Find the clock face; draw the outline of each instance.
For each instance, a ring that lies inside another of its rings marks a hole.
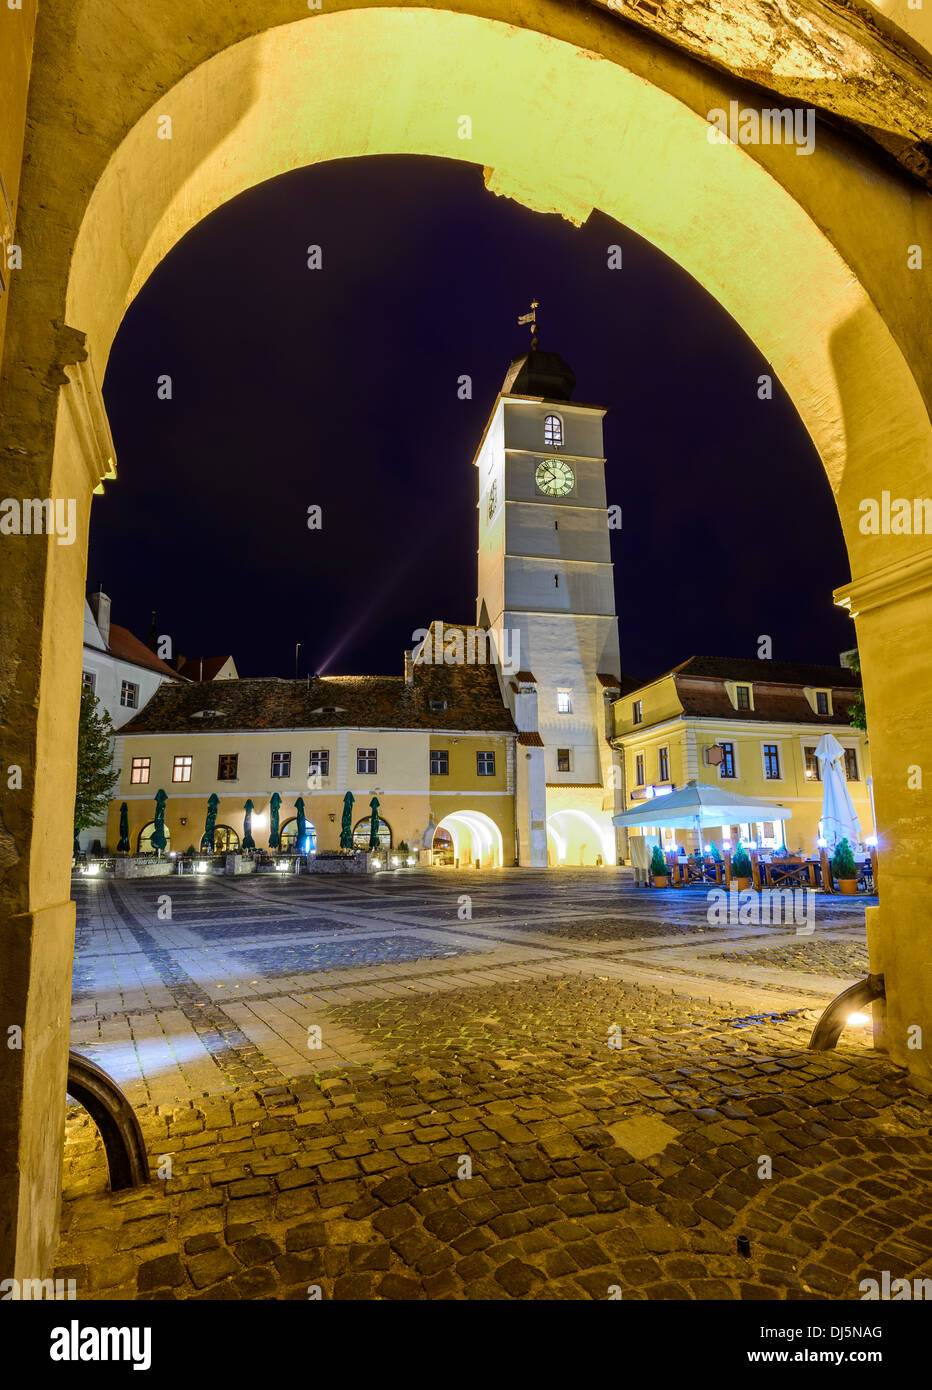
[[[488,520],[491,520],[495,512],[497,505],[497,481],[493,480],[490,486],[488,494]]]
[[[569,463],[560,458],[549,458],[542,461],[538,466],[535,473],[536,486],[541,493],[548,496],[566,496],[571,492],[575,484],[575,474]]]

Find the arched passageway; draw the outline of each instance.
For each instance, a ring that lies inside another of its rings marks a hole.
[[[434,837],[435,851],[439,851],[438,859],[448,859],[446,852],[447,835],[452,842],[452,862],[462,868],[498,868],[503,866],[503,844],[501,832],[493,819],[481,811],[466,810],[450,813],[439,822]]]
[[[75,500],[75,544],[61,546],[18,534],[4,536],[6,602],[0,615],[0,677],[5,761],[25,770],[22,790],[0,781],[0,918],[6,967],[0,978],[1,1016],[29,1020],[24,1046],[0,1081],[0,1170],[7,1223],[0,1241],[3,1268],[30,1276],[46,1267],[55,1239],[67,1049],[66,1010],[73,944],[68,855],[59,832],[60,808],[73,793],[90,493],[115,471],[114,451],[99,390],[115,330],[138,288],[181,235],[220,203],[264,179],[314,161],[390,152],[465,159],[483,167],[491,191],[579,222],[597,207],[668,253],[716,297],[764,352],[812,436],[837,501],[853,577],[839,597],[857,615],[881,841],[880,904],[868,917],[872,967],[887,978],[887,1007],[877,1011],[877,1038],[902,1063],[932,1077],[928,1052],[910,1046],[911,1028],[932,1025],[932,960],[914,924],[927,920],[928,843],[932,834],[932,781],[914,772],[932,765],[930,594],[932,549],[925,534],[864,534],[859,525],[864,498],[932,496],[932,364],[925,350],[930,309],[929,281],[910,267],[910,249],[932,245],[930,198],[837,131],[822,127],[812,156],[800,159],[792,147],[711,144],[706,114],[734,97],[736,83],[589,10],[544,5],[518,17],[505,0],[493,0],[480,15],[438,8],[332,7],[294,23],[284,0],[259,9],[194,0],[161,8],[158,46],[126,6],[88,0],[65,27],[42,7],[17,229],[24,257],[10,299],[2,389],[6,429],[3,494]]]
[[[563,809],[550,815],[547,820],[548,848],[548,860],[551,865],[573,867],[606,865],[615,863],[614,835],[610,827],[602,828],[590,813],[577,809]]]

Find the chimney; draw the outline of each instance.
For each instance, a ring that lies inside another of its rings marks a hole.
[[[111,599],[99,589],[89,600],[90,606],[104,644],[109,647]]]
[[[156,612],[154,609],[152,613],[148,645],[153,652],[157,652],[158,642],[158,634],[156,618]]]
[[[405,684],[412,685],[414,681],[414,652],[406,650],[404,654],[404,664]]]

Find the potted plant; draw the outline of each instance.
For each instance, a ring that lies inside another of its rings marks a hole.
[[[655,888],[667,888],[669,884],[669,874],[668,867],[661,849],[659,845],[653,847],[651,856],[650,867]]]
[[[736,888],[740,891],[750,888],[752,879],[750,859],[746,849],[739,843],[731,859],[732,879]]]
[[[710,846],[710,851],[711,857],[716,863],[720,864],[722,861],[722,855],[719,846],[715,841],[711,841]]]
[[[843,838],[836,847],[831,860],[831,869],[834,876],[838,879],[841,894],[852,895],[857,892],[857,868],[851,846],[847,838]]]

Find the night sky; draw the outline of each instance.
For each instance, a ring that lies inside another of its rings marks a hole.
[[[623,529],[612,536],[623,671],[641,680],[697,654],[756,656],[758,634],[771,635],[775,660],[832,661],[855,641],[853,624],[830,599],[850,573],[829,485],[807,434],[778,383],[771,402],[757,400],[757,378],[768,366],[734,321],[684,272],[637,236],[597,212],[581,230],[485,192],[479,168],[434,158],[375,157],[316,166],[274,179],[225,205],[193,230],[160,265],[129,310],[112,349],[104,390],[118,457],[118,477],[92,507],[89,593],[100,583],[113,600],[112,618],[147,640],[153,608],[177,652],[196,657],[233,652],[241,676],[295,675],[295,642],[302,642],[299,672],[401,674],[403,650],[430,620],[475,621],[476,532],[474,452],[511,358],[527,351],[529,336],[515,321],[535,296],[540,302],[541,348],[561,352],[576,373],[576,400],[606,405],[607,500],[623,508]],[[624,270],[609,271],[605,249],[614,242],[623,247]],[[307,508],[323,507],[323,530],[307,529]],[[322,270],[307,269],[307,246],[322,247]],[[157,379],[171,375],[173,400],[157,399]],[[457,381],[472,376],[473,398],[458,400]]]

